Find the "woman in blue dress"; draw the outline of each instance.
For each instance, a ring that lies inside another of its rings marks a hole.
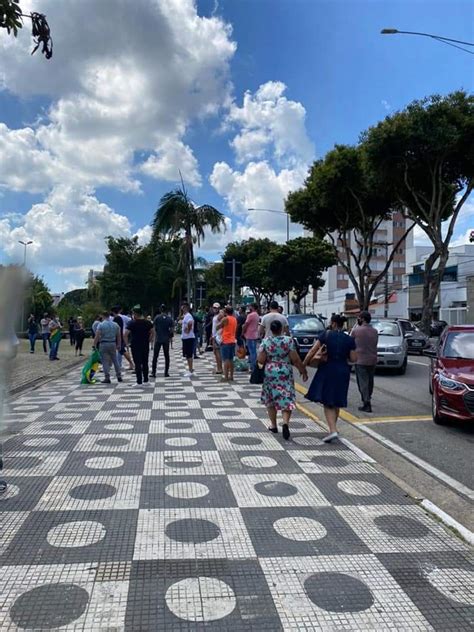
[[[324,344],[327,351],[327,361],[320,363],[306,396],[309,400],[323,404],[325,416],[329,429],[329,434],[322,440],[328,443],[338,438],[336,423],[339,416],[340,408],[347,407],[347,398],[350,379],[350,362],[354,363],[357,358],[355,348],[355,340],[343,332],[343,326],[347,319],[340,315],[332,315],[330,323],[330,329],[321,334],[304,360],[304,366],[310,365],[311,360]]]

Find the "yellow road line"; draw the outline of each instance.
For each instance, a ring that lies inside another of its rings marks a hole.
[[[339,415],[341,419],[345,420],[346,421],[358,423],[359,419],[350,413],[346,412],[348,411],[341,410]],[[306,395],[308,389],[304,387],[297,383],[295,383],[295,387],[298,392],[304,395]]]
[[[341,410],[339,415],[341,419],[356,424],[383,423],[409,422],[414,421],[431,421],[433,417],[424,415],[417,415],[393,417],[393,416],[359,418],[344,410]],[[304,395],[306,395],[308,389],[297,383],[295,383],[295,387],[298,392]],[[298,404],[297,406],[307,414],[314,417],[316,420],[320,420],[316,416],[307,409]]]

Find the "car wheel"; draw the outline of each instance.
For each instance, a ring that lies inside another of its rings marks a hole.
[[[439,414],[436,395],[434,391],[432,389],[432,414],[434,423],[438,425],[444,425],[446,422],[445,418],[444,418]]]
[[[402,365],[397,371],[398,376],[399,375],[403,375],[406,373],[407,365],[408,359],[407,361],[407,356],[406,356]]]

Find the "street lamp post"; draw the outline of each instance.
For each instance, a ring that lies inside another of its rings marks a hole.
[[[404,34],[418,36],[427,37],[438,41],[445,44],[459,49],[469,54],[473,54],[474,56],[474,51],[469,50],[458,45],[470,46],[474,48],[474,43],[459,40],[437,35],[422,32],[402,31],[397,29],[391,28],[385,28],[381,30],[381,34],[386,35]]]
[[[24,246],[24,252],[23,267],[26,272],[27,247],[34,242],[30,240],[25,241],[19,240],[18,244],[19,243]],[[21,328],[23,328],[25,320],[25,299],[24,297],[22,302],[21,321]]]
[[[290,237],[290,216],[286,211],[282,211],[274,209],[262,208],[249,208],[246,210],[253,212],[269,212],[287,216],[286,217],[286,233],[287,231],[286,241],[288,244]],[[287,296],[287,314],[291,313],[290,312],[290,294],[288,291]]]

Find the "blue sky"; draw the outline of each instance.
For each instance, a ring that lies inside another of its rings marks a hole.
[[[31,45],[26,31],[17,41],[0,34],[0,245],[0,263],[23,260],[18,239],[30,238],[29,265],[34,272],[43,276],[54,292],[82,286],[88,269],[102,266],[105,235],[138,235],[144,244],[149,236],[149,224],[161,194],[176,186],[180,167],[194,200],[214,204],[229,217],[227,234],[206,239],[202,254],[213,261],[229,240],[265,235],[283,241],[286,221],[272,213],[247,213],[247,207],[282,208],[286,192],[299,186],[311,161],[338,143],[356,143],[361,131],[416,98],[460,89],[473,90],[474,57],[426,38],[379,35],[383,27],[428,32],[473,42],[474,4],[466,0],[433,1],[337,0],[199,0],[137,0],[132,9],[126,0],[58,4],[55,0],[24,0],[23,7],[46,12],[56,42],[53,60],[29,55]],[[474,224],[472,202],[461,216],[454,240],[460,244]],[[83,15],[93,13],[95,28],[87,28]]]

